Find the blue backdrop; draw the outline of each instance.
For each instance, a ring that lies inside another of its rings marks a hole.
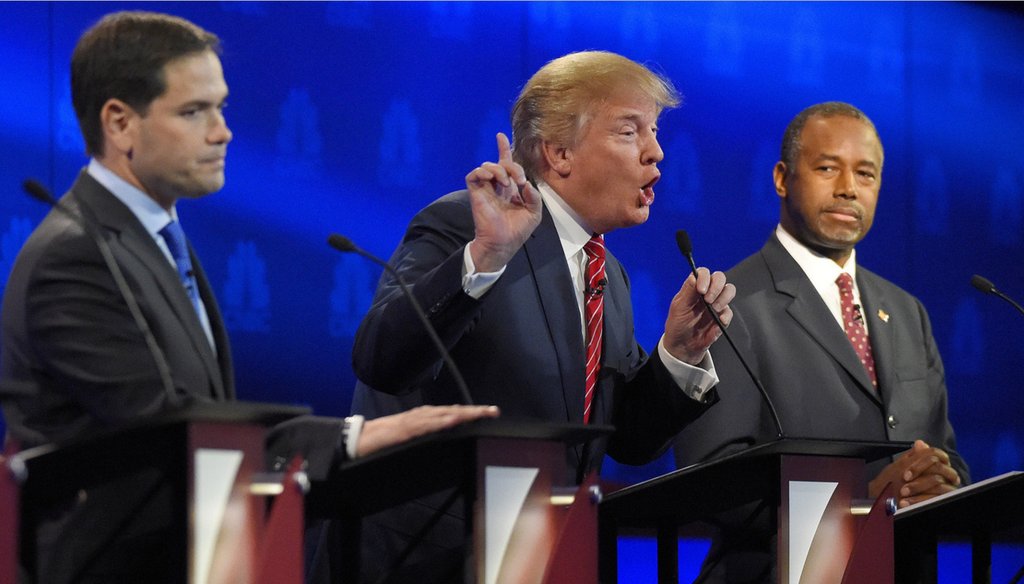
[[[770,175],[784,127],[802,107],[828,99],[853,102],[875,120],[886,150],[884,181],[874,229],[858,250],[859,261],[919,296],[929,309],[947,371],[952,422],[976,480],[1024,466],[1024,398],[1017,380],[1024,367],[1024,320],[996,298],[982,296],[967,284],[972,273],[984,274],[1010,294],[1024,299],[1024,142],[1024,19],[1019,12],[982,5],[939,3],[280,3],[214,2],[208,3],[3,3],[0,9],[0,287],[20,246],[47,210],[21,194],[21,180],[35,176],[60,194],[86,161],[70,101],[68,62],[77,37],[104,13],[132,7],[181,15],[221,35],[231,96],[227,116],[233,132],[225,190],[200,201],[183,203],[178,209],[219,295],[232,334],[240,395],[245,400],[307,403],[326,416],[347,413],[354,381],[349,360],[353,333],[369,302],[379,271],[358,258],[339,255],[323,243],[330,232],[342,232],[373,253],[389,256],[413,213],[438,196],[461,187],[466,171],[495,155],[494,132],[509,130],[508,111],[521,85],[542,63],[572,50],[607,49],[650,64],[668,75],[685,95],[685,104],[660,120],[664,173],[648,225],[612,234],[608,243],[631,270],[639,339],[650,348],[657,340],[669,300],[687,271],[673,244],[675,229],[689,229],[699,263],[724,270],[759,248],[774,227],[778,209]],[[607,475],[630,483],[671,469],[666,459],[639,469],[609,465]],[[994,579],[1021,566],[1020,554],[1004,562],[997,553]]]

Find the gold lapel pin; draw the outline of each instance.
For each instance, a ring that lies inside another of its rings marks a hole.
[[[879,309],[877,313],[878,317],[882,320],[883,323],[888,323],[890,316],[887,312],[882,309]]]

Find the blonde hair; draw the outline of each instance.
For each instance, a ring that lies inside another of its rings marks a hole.
[[[669,80],[644,66],[620,55],[603,51],[586,51],[569,54],[551,61],[534,74],[521,91],[512,109],[513,157],[522,166],[529,177],[536,177],[543,168],[542,144],[546,141],[570,147],[575,145],[596,104],[622,91],[634,91],[653,100],[659,111],[677,106],[682,99]]]

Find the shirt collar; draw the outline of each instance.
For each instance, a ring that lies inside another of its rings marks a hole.
[[[87,173],[130,209],[143,226],[154,238],[158,237],[159,233],[170,221],[178,219],[174,206],[169,213],[148,195],[126,181],[93,157],[87,168]]]
[[[844,267],[841,267],[832,260],[810,249],[786,231],[780,224],[776,229],[776,235],[783,246],[805,273],[815,287],[824,296],[823,290],[835,290],[836,280],[842,271],[850,274],[856,283],[856,251],[851,249],[851,254]]]
[[[537,188],[547,209],[551,216],[567,259],[574,258],[592,237],[592,233],[585,227],[582,219],[554,190],[551,186],[542,181],[537,180]]]

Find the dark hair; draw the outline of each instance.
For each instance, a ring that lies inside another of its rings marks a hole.
[[[800,137],[807,121],[814,116],[825,117],[843,116],[860,120],[869,126],[875,134],[881,148],[881,143],[876,127],[867,115],[855,106],[844,102],[832,101],[817,104],[809,107],[802,111],[790,121],[785,130],[782,142],[780,160],[786,165],[786,176],[790,175],[795,167],[795,161],[801,149]]]
[[[149,104],[167,90],[163,66],[176,59],[209,50],[219,54],[221,42],[217,36],[182,18],[164,14],[148,12],[117,12],[106,16],[81,36],[74,50],[71,61],[71,83],[72,101],[85,142],[87,155],[97,155],[103,152],[103,133],[100,124],[100,110],[110,98],[120,99],[144,116],[147,112]]]

